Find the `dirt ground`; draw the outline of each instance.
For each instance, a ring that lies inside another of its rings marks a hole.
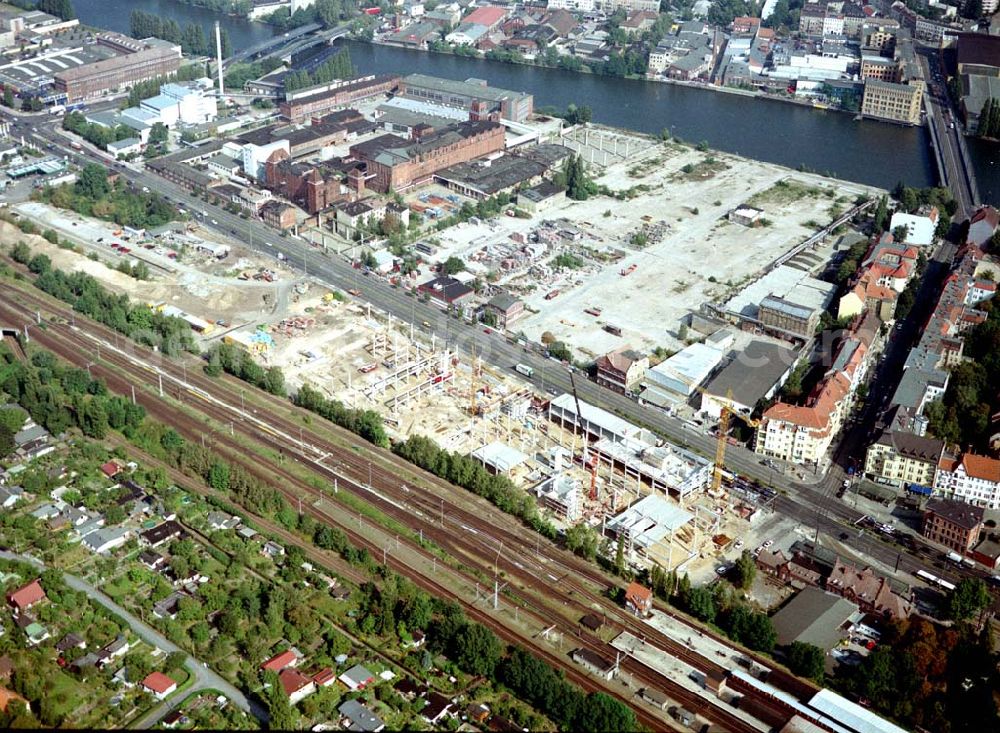
[[[511,245],[511,236],[527,237],[545,221],[571,223],[579,230],[579,240],[550,249],[529,267],[511,272],[493,270],[497,283],[524,298],[532,314],[516,325],[535,341],[547,331],[589,358],[626,343],[641,350],[681,347],[677,334],[681,319],[707,301],[721,301],[758,275],[767,265],[851,206],[858,196],[878,193],[872,187],[825,178],[723,153],[634,137],[615,131],[602,143],[590,136],[591,148],[570,140],[585,159],[596,158],[591,170],[597,183],[617,192],[630,191],[626,201],[599,195],[585,201],[564,200],[527,219],[500,217],[480,223],[466,223],[434,235],[438,261],[455,254],[472,263],[469,269],[485,275],[482,252]],[[763,209],[762,225],[749,228],[727,221],[727,213],[745,202]],[[550,267],[552,257],[563,251],[584,257],[583,268],[557,271]],[[615,336],[603,329],[607,323],[620,327],[622,335]],[[600,317],[583,312],[594,307],[602,309]]]

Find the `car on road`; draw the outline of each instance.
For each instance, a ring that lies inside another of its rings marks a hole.
[[[769,549],[774,543],[775,542],[771,539],[767,539],[762,545],[763,549]]]
[[[724,576],[731,570],[733,566],[727,563],[717,567],[715,572],[720,576]]]
[[[839,538],[841,541],[845,541],[849,540],[850,535],[846,532],[842,532],[839,534]]]

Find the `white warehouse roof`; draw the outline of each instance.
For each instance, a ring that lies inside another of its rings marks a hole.
[[[827,689],[821,689],[807,704],[857,733],[907,733],[904,729],[868,710]]]
[[[725,352],[702,343],[693,343],[648,371],[646,376],[647,380],[685,394],[690,394],[693,388],[703,382],[722,360]]]

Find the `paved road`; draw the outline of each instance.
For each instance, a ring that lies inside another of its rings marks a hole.
[[[515,364],[524,363],[535,369],[530,381],[543,392],[554,394],[571,391],[569,373],[563,364],[510,342],[496,333],[486,333],[481,325],[468,324],[373,277],[365,277],[345,259],[325,252],[295,237],[282,237],[267,227],[232,214],[218,206],[204,202],[185,189],[143,169],[111,163],[138,187],[146,186],[192,212],[203,224],[237,240],[266,256],[283,257],[286,263],[326,285],[345,290],[361,290],[363,300],[403,321],[414,325],[417,332],[455,351],[474,354],[495,367],[512,372]],[[861,515],[834,496],[845,475],[844,466],[835,464],[825,473],[802,474],[802,469],[788,469],[790,474],[778,473],[760,463],[760,457],[741,446],[730,446],[726,454],[726,468],[776,488],[783,494],[774,504],[775,509],[803,524],[835,537],[846,531]],[[715,456],[716,439],[655,408],[640,406],[634,400],[601,387],[586,378],[576,380],[580,399],[650,428],[675,443],[710,458]],[[13,124],[36,131],[34,135],[55,146],[55,150],[81,165],[99,159],[108,166],[110,156],[85,145],[83,153],[71,149],[56,120],[15,120]],[[865,542],[863,537],[855,543],[855,548],[889,565],[896,564],[900,548],[881,541]],[[902,566],[908,569],[924,568],[938,576],[947,575],[914,551]],[[957,572],[983,577],[983,573],[961,569]]]
[[[933,125],[937,131],[940,143],[938,147],[944,163],[948,179],[947,184],[959,205],[956,217],[960,221],[971,214],[975,206],[979,203],[976,199],[977,190],[974,181],[974,172],[967,165],[961,147],[963,143],[961,124],[955,124],[944,82],[944,74],[938,56],[927,49],[922,49],[917,55],[926,83],[926,92]],[[934,81],[934,74],[940,74],[942,82]]]
[[[153,628],[117,604],[109,597],[88,582],[76,576],[62,573],[68,586],[77,591],[85,592],[91,599],[124,619],[130,627],[142,640],[163,650],[168,653],[178,651],[186,653]],[[194,684],[186,690],[185,695],[198,690],[217,690],[246,712],[263,721],[267,719],[266,711],[257,703],[248,699],[245,695],[230,683],[200,662],[188,655],[187,669],[195,678]],[[132,727],[143,729],[151,728],[171,710],[171,702],[165,701]],[[0,558],[29,563],[41,569],[45,568],[44,564],[35,558],[0,550]]]

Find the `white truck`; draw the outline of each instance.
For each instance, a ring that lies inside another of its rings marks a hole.
[[[532,378],[534,372],[533,368],[524,364],[518,363],[514,368],[517,372],[523,375],[528,378]]]

